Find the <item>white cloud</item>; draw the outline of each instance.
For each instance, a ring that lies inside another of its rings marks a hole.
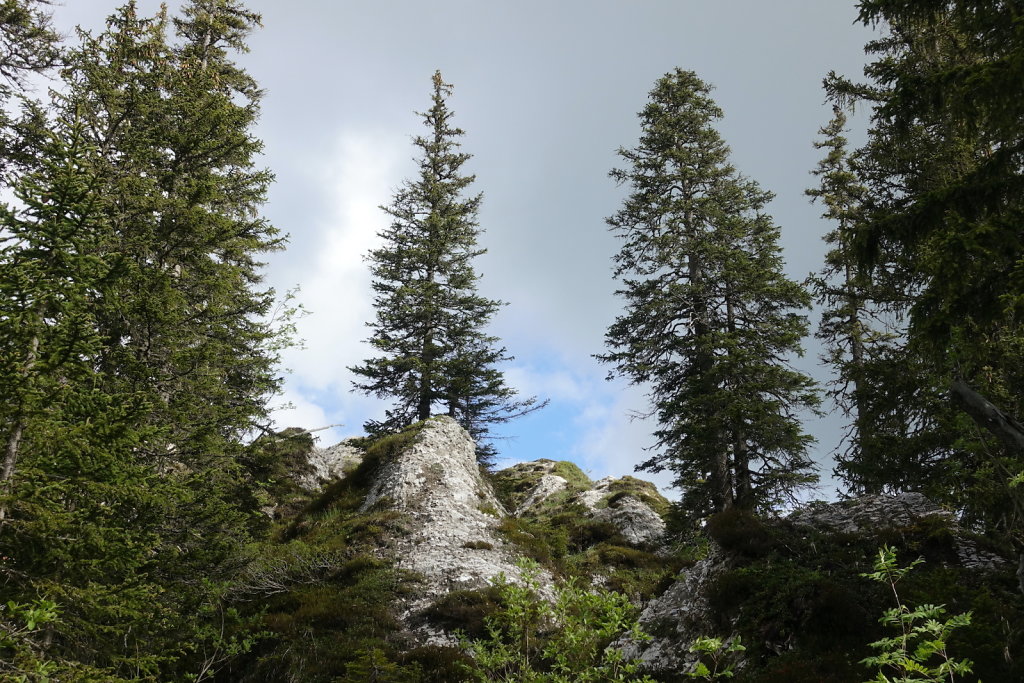
[[[294,253],[306,256],[303,263],[281,259],[276,265],[278,280],[300,285],[299,300],[309,314],[298,322],[298,336],[306,341],[304,348],[290,349],[283,354],[283,364],[292,370],[286,381],[286,396],[305,409],[289,419],[322,418],[321,424],[344,421],[347,433],[355,433],[379,402],[352,394],[350,365],[356,364],[371,352],[363,342],[368,333],[365,323],[373,314],[369,273],[363,257],[380,242],[377,234],[386,224],[386,217],[378,206],[387,203],[399,176],[399,164],[406,151],[390,136],[374,131],[345,131],[338,136],[335,145],[327,151],[329,161],[308,177],[318,179],[326,211],[313,219],[302,234],[303,246]]]
[[[303,394],[290,387],[286,387],[285,391],[275,404],[274,418],[275,428],[282,429],[292,426],[297,426],[307,429],[318,429],[334,424],[324,408],[307,399]],[[316,433],[317,437],[322,444],[333,444],[340,440],[342,432],[340,427],[333,427]]]
[[[589,393],[587,385],[589,378],[585,378],[567,369],[560,369],[552,371],[543,371],[535,367],[524,365],[517,365],[505,370],[504,374],[507,384],[513,387],[524,397],[536,396],[542,399],[561,400],[572,402],[581,402]]]

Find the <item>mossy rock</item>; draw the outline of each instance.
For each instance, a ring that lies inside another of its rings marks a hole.
[[[532,462],[519,464],[501,471],[487,474],[496,495],[507,509],[515,510],[522,504],[544,476],[548,474],[559,476],[567,481],[567,488],[558,495],[557,502],[563,502],[576,493],[588,489],[593,484],[588,476],[575,464],[569,461],[555,461],[547,459],[542,459]]]
[[[657,489],[653,483],[627,475],[611,482],[608,488],[609,494],[603,501],[607,506],[614,508],[625,496],[630,496],[647,505],[661,517],[666,518],[671,510],[671,503]]]

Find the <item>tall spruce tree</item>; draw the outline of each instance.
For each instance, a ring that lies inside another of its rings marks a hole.
[[[629,166],[611,171],[611,177],[631,190],[621,209],[606,221],[624,243],[615,258],[615,277],[622,279],[626,310],[610,327],[605,338],[610,351],[599,358],[636,384],[647,384],[658,422],[656,454],[640,466],[648,471],[672,470],[683,493],[684,507],[697,517],[735,507],[750,510],[767,509],[815,479],[807,450],[813,439],[802,431],[796,411],[818,405],[813,380],[789,367],[787,357],[800,351],[800,341],[807,331],[807,319],[798,312],[811,302],[807,290],[783,276],[777,226],[763,210],[772,196],[728,164],[729,150],[712,125],[723,114],[710,97],[710,88],[692,72],[677,69],[658,80],[640,117],[642,132],[637,148],[618,151]]]
[[[428,132],[413,139],[420,152],[418,178],[405,182],[390,205],[382,208],[393,220],[380,234],[385,244],[368,255],[375,294],[375,320],[366,323],[374,331],[368,342],[382,354],[350,369],[361,378],[353,386],[366,393],[396,401],[384,420],[366,425],[372,431],[391,429],[428,418],[439,404],[479,441],[478,454],[484,460],[495,453],[492,445],[479,443],[489,435],[489,426],[507,421],[540,407],[535,398],[516,400],[516,391],[507,385],[498,365],[512,358],[484,328],[503,303],[477,294],[478,277],[472,260],[486,251],[478,246],[477,212],[482,196],[465,194],[476,177],[460,171],[470,155],[459,150],[463,131],[452,124],[453,115],[446,103],[452,89],[436,71],[433,77],[432,107],[421,115]]]
[[[8,452],[16,445],[16,468],[1,502],[10,511],[4,533],[18,559],[6,584],[16,598],[46,597],[58,603],[61,618],[44,638],[44,655],[59,662],[67,680],[176,679],[210,667],[224,652],[223,631],[206,620],[220,609],[217,587],[235,575],[251,515],[237,500],[246,493],[242,437],[266,418],[266,402],[277,381],[272,373],[274,332],[260,321],[273,297],[259,287],[259,254],[277,246],[279,239],[259,211],[271,175],[253,166],[261,144],[249,132],[258,111],[259,90],[253,80],[229,60],[259,18],[233,0],[197,0],[185,5],[176,45],[167,39],[171,24],[164,10],[154,18],[140,18],[131,2],[114,14],[99,37],[80,32],[81,45],[70,53],[50,123],[40,115],[24,137],[33,165],[17,189],[28,210],[3,213],[5,233],[15,235],[4,251],[4,339],[10,341],[0,372],[18,384],[1,409]],[[76,543],[53,543],[55,537],[79,539]]]
[[[1020,321],[1022,243],[1020,235],[1022,174],[1019,160],[1024,141],[1018,100],[1005,96],[1020,80],[1024,39],[1013,3],[984,3],[967,0],[880,0],[860,2],[862,22],[886,27],[883,36],[865,47],[876,58],[865,68],[866,84],[832,76],[825,84],[832,96],[845,105],[868,104],[872,112],[868,142],[858,154],[866,193],[863,217],[852,239],[859,261],[872,270],[898,263],[893,282],[906,299],[905,354],[920,370],[903,390],[931,447],[922,451],[921,467],[910,461],[900,487],[927,487],[932,494],[957,508],[973,522],[1000,529],[1022,528],[1024,501],[1007,484],[1024,466],[1024,431],[1003,429],[1022,414],[1024,347]],[[986,415],[1002,414],[994,423]]]
[[[50,120],[38,131],[35,168],[21,176],[14,188],[21,206],[0,212],[6,242],[0,256],[0,336],[4,347],[0,367],[5,389],[0,413],[5,447],[0,530],[5,559],[1,571],[7,599],[25,605],[41,598],[56,603],[59,620],[29,637],[18,658],[0,665],[3,678],[33,671],[32,666],[49,661],[59,668],[49,673],[71,680],[119,680],[133,671],[153,675],[180,653],[182,630],[168,627],[180,622],[154,572],[159,566],[154,557],[168,505],[167,490],[153,486],[152,468],[136,457],[149,435],[143,423],[148,409],[144,394],[107,391],[99,367],[104,343],[97,331],[96,301],[116,276],[111,261],[103,256],[101,246],[108,236],[105,199],[96,189],[103,186],[80,119]],[[16,632],[4,618],[1,629]]]

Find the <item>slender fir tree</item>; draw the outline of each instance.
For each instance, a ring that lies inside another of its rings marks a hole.
[[[676,69],[657,82],[641,115],[642,134],[637,148],[618,152],[628,166],[611,172],[611,177],[631,190],[621,209],[607,220],[623,243],[615,259],[615,276],[622,280],[626,309],[610,327],[605,338],[610,351],[599,358],[634,383],[649,385],[654,414],[658,420],[656,454],[640,466],[649,471],[671,470],[684,493],[685,507],[697,517],[734,507],[751,510],[768,508],[815,478],[807,449],[813,438],[803,433],[795,412],[818,404],[812,379],[788,367],[787,357],[800,352],[799,341],[807,332],[806,318],[798,312],[810,305],[807,291],[783,275],[777,227],[763,210],[772,195],[738,174],[728,161],[729,150],[711,124],[723,114],[709,96],[710,88],[693,73]]]
[[[834,106],[834,117],[820,132],[822,139],[813,144],[827,152],[813,172],[820,184],[805,193],[825,206],[822,216],[837,224],[824,238],[829,247],[822,270],[807,280],[823,313],[816,335],[824,344],[823,362],[832,367],[837,377],[830,383],[829,396],[850,421],[837,460],[836,472],[855,490],[878,494],[885,488],[891,474],[886,463],[902,467],[901,459],[893,456],[897,450],[904,451],[912,439],[911,412],[905,409],[905,396],[896,394],[892,374],[904,375],[909,371],[908,360],[897,342],[906,296],[896,289],[882,286],[887,268],[868,269],[856,256],[852,241],[858,221],[862,221],[862,204],[866,190],[850,157],[845,136],[847,118],[840,108]]]
[[[383,421],[366,425],[372,431],[395,428],[428,418],[439,404],[479,441],[487,438],[490,425],[505,422],[542,406],[534,398],[515,400],[516,391],[507,385],[498,365],[511,359],[498,339],[484,330],[503,302],[481,296],[476,289],[479,278],[472,260],[486,251],[479,247],[477,214],[482,195],[466,193],[476,177],[460,170],[471,155],[461,151],[459,139],[465,132],[454,126],[447,100],[453,88],[434,72],[431,109],[421,114],[428,133],[413,140],[420,153],[418,178],[405,182],[390,205],[381,208],[391,217],[391,224],[379,234],[385,244],[368,255],[375,295],[376,318],[367,325],[374,331],[368,342],[382,354],[350,369],[361,378],[353,386],[364,393],[396,400]],[[493,453],[493,447],[482,443],[477,450],[483,460]]]

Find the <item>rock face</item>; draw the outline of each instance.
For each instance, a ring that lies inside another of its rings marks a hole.
[[[514,515],[518,517],[525,515],[545,502],[551,499],[554,495],[567,489],[569,485],[566,479],[558,475],[547,473],[542,475],[536,486],[530,491],[526,499],[514,510]]]
[[[652,506],[635,495],[631,495],[624,490],[620,496],[615,490],[615,486],[628,478],[618,479],[607,477],[595,483],[590,489],[579,494],[576,499],[582,504],[591,518],[613,524],[627,541],[634,545],[653,545],[664,537],[666,529],[665,521]],[[641,482],[652,489],[657,492],[648,482]]]
[[[709,587],[730,566],[723,554],[716,550],[706,558],[680,573],[676,581],[661,595],[649,602],[642,612],[639,621],[643,629],[654,636],[649,642],[641,643],[631,640],[623,640],[616,643],[627,659],[640,659],[644,670],[658,673],[690,671],[696,662],[696,657],[688,648],[696,638],[713,634],[716,629],[707,597]]]
[[[302,472],[296,480],[299,485],[308,490],[318,490],[326,483],[334,479],[339,479],[356,467],[362,461],[362,452],[347,441],[343,441],[327,448],[314,447],[310,453],[308,459],[309,467]]]
[[[985,570],[997,570],[1007,567],[1007,561],[998,555],[980,548],[977,542],[961,533],[952,513],[937,506],[920,493],[903,493],[896,496],[872,495],[835,503],[814,503],[789,515],[788,521],[796,526],[845,533],[860,533],[911,526],[929,518],[941,519],[949,526],[955,541],[955,549],[961,566],[972,569]]]
[[[400,568],[414,571],[423,577],[422,587],[403,609],[403,618],[409,618],[450,591],[485,588],[491,578],[503,573],[512,581],[521,577],[515,562],[519,554],[494,532],[506,511],[480,473],[476,459],[474,442],[455,420],[442,415],[428,420],[414,442],[394,459],[384,464],[362,507],[362,511],[380,507],[398,510],[407,517],[409,533],[394,539],[386,550]],[[419,633],[428,644],[447,641],[441,632],[424,632]]]
[[[951,518],[952,514],[933,504],[920,493],[903,493],[896,496],[872,495],[835,503],[815,502],[790,514],[787,519],[797,526],[822,529],[845,533],[858,533],[880,529],[908,526],[927,517]]]

